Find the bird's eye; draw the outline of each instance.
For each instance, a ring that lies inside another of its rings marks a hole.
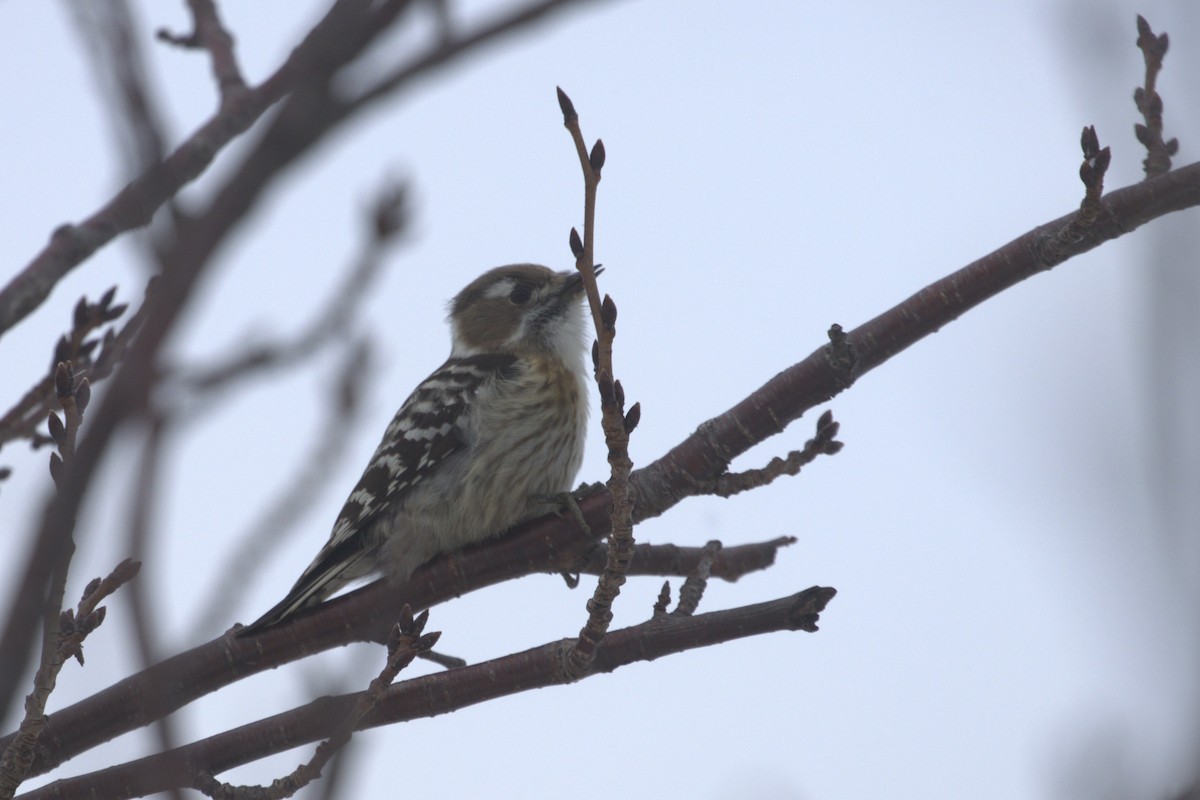
[[[532,289],[528,285],[522,284],[517,284],[512,290],[509,295],[509,300],[515,305],[524,305],[532,298]]]

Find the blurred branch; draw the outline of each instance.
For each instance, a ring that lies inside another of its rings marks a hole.
[[[160,414],[149,414],[144,421],[145,433],[130,504],[128,527],[127,552],[140,563],[154,563],[149,559],[154,517],[163,474],[162,458],[167,440],[168,420]],[[143,580],[130,584],[128,606],[138,662],[144,670],[161,659],[161,640],[152,615],[153,602],[149,595],[147,581]],[[177,747],[178,739],[175,716],[167,715],[156,720],[153,727],[159,753]],[[184,800],[182,792],[176,788],[169,791],[172,800]]]
[[[310,454],[299,461],[299,467],[285,485],[285,489],[248,531],[235,537],[238,547],[226,558],[224,567],[218,571],[219,579],[195,624],[186,628],[195,635],[207,636],[209,631],[225,629],[229,623],[229,615],[251,583],[250,578],[264,563],[271,551],[282,545],[288,534],[311,506],[332,465],[341,459],[360,408],[362,385],[369,376],[369,346],[365,339],[350,347],[340,368],[340,379],[332,383],[328,416],[321,426],[321,433]]]
[[[240,544],[218,572],[221,580],[190,631],[201,633],[223,629],[244,588],[250,584],[247,578],[274,548],[280,545],[318,495],[317,491],[332,464],[341,458],[359,409],[363,384],[369,375],[369,344],[365,338],[348,349],[337,380],[332,382],[329,420],[322,427],[323,432],[309,456],[301,460],[295,476],[287,482],[287,488],[248,532],[235,538]],[[192,392],[207,395],[227,390],[234,381],[303,362],[336,340],[347,335],[356,312],[381,270],[387,250],[407,231],[411,216],[408,186],[402,182],[388,181],[378,192],[368,216],[367,234],[359,256],[320,314],[292,341],[257,345],[208,368],[179,368],[180,382]]]
[[[286,368],[307,359],[339,337],[346,335],[357,310],[373,285],[384,263],[387,250],[407,230],[410,214],[407,185],[390,181],[379,192],[369,216],[369,229],[362,250],[323,310],[303,332],[290,341],[256,345],[226,359],[223,363],[201,368],[180,367],[177,371],[184,386],[192,391],[207,394],[225,388],[234,380],[265,371],[269,368]]]
[[[339,0],[271,76],[260,84],[226,99],[219,111],[169,155],[121,190],[112,200],[81,223],[64,225],[54,232],[49,243],[0,293],[0,336],[43,302],[56,282],[119,234],[148,224],[154,212],[182,188],[203,173],[222,149],[252,126],[272,106],[293,94],[255,147],[244,158],[205,215],[187,221],[205,237],[178,235],[199,250],[188,260],[203,263],[246,210],[256,203],[266,185],[283,169],[349,117],[410,83],[413,78],[454,60],[481,45],[521,29],[552,12],[579,4],[584,0],[540,0],[455,39],[439,41],[430,52],[398,70],[356,98],[345,100],[334,97],[330,85],[332,75],[359,55],[386,30],[404,4],[383,2],[372,8],[358,0]]]
[[[130,341],[137,331],[145,315],[146,301],[116,334],[111,327],[99,338],[89,338],[91,334],[120,317],[128,307],[124,304],[112,305],[116,290],[113,286],[94,305],[82,296],[74,308],[72,330],[61,336],[56,344],[47,375],[30,389],[0,420],[0,449],[5,443],[27,438],[35,449],[52,441],[38,430],[56,401],[54,378],[57,363],[71,362],[74,376],[94,384],[109,376],[123,356]],[[97,345],[101,345],[99,354],[92,358]]]
[[[149,88],[139,24],[135,21],[127,0],[70,0],[67,5],[71,12],[78,32],[92,63],[92,74],[99,77],[102,92],[112,102],[104,103],[115,129],[115,139],[124,151],[127,175],[133,176],[143,172],[162,159],[166,152],[163,133],[164,127],[158,105]]]
[[[814,587],[791,596],[758,604],[692,616],[669,616],[608,633],[599,646],[591,670],[584,676],[575,676],[563,668],[570,640],[551,642],[526,651],[455,670],[418,677],[390,687],[360,723],[362,729],[441,714],[511,694],[570,682],[578,678],[615,671],[624,666],[746,637],[786,630],[816,631],[819,615],[836,593],[832,588]],[[168,788],[172,784],[153,778],[166,775],[178,780],[195,769],[214,774],[333,734],[332,720],[345,715],[361,701],[362,694],[322,698],[300,707],[167,752],[89,774],[58,781],[22,796],[28,800],[79,800],[100,796],[116,799],[142,796]]]
[[[144,409],[156,374],[158,350],[179,320],[213,254],[281,172],[352,115],[424,74],[554,11],[578,4],[581,0],[543,0],[524,7],[459,38],[439,43],[403,70],[388,90],[347,102],[334,96],[333,76],[384,32],[405,4],[397,2],[365,3],[360,0],[338,0],[288,57],[284,64],[261,84],[226,99],[219,112],[162,161],[121,190],[109,203],[78,225],[60,226],[47,246],[0,292],[0,336],[39,305],[63,276],[121,233],[147,224],[157,209],[205,170],[220,151],[249,128],[272,106],[287,97],[255,146],[251,146],[204,212],[177,220],[174,240],[160,251],[164,269],[153,306],[130,353],[96,411],[57,501],[45,509],[0,640],[0,716],[13,700],[36,633],[36,609],[43,599],[53,567],[73,534],[75,518],[108,445],[124,422]]]

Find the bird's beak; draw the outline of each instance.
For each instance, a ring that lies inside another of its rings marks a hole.
[[[566,277],[560,290],[560,294],[565,297],[577,295],[583,291],[582,274],[577,271],[573,271]],[[593,273],[598,276],[604,271],[604,266],[596,266]]]

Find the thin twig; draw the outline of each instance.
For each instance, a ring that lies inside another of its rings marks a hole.
[[[367,235],[351,267],[345,271],[341,285],[330,295],[330,300],[300,334],[290,340],[253,346],[210,366],[177,369],[181,382],[191,392],[207,394],[227,388],[230,383],[251,374],[260,375],[269,368],[285,368],[306,360],[348,332],[360,305],[374,284],[386,261],[387,250],[406,232],[411,215],[406,184],[390,181],[379,192],[368,216]]]
[[[25,700],[25,713],[15,737],[4,750],[0,763],[0,800],[11,798],[28,773],[34,757],[34,747],[46,725],[45,707],[66,658],[73,655],[83,660],[79,646],[86,631],[70,646],[65,646],[65,637],[80,631],[89,619],[94,621],[92,628],[99,625],[104,615],[93,616],[93,605],[77,617],[62,610],[70,564],[75,551],[74,538],[68,535],[65,545],[51,571],[50,584],[41,608],[43,639],[39,664],[35,673],[33,689]],[[90,398],[90,388],[86,378],[76,382],[70,362],[59,362],[54,372],[56,394],[63,417],[51,412],[48,417],[48,430],[58,449],[50,458],[50,471],[57,488],[63,489],[65,472],[75,467],[76,440],[79,427]]]
[[[411,608],[405,606],[388,642],[388,656],[384,667],[364,692],[360,693],[327,740],[318,745],[311,759],[283,778],[277,779],[269,787],[235,786],[217,781],[211,772],[200,772],[192,786],[215,800],[241,800],[247,796],[260,797],[264,800],[280,800],[291,796],[317,778],[333,756],[348,742],[364,717],[376,707],[401,670],[408,666],[420,653],[430,651],[441,635],[437,632],[421,635],[428,618],[427,610],[414,619]]]
[[[795,476],[805,466],[821,455],[833,455],[841,451],[843,443],[835,439],[840,427],[833,419],[831,411],[825,411],[817,422],[816,435],[806,442],[802,450],[791,452],[784,458],[775,457],[763,468],[723,474],[712,480],[697,483],[696,490],[699,495],[714,495],[726,498],[742,492],[768,485],[781,476]]]
[[[234,52],[234,38],[221,22],[215,3],[211,0],[187,0],[193,19],[193,33],[183,36],[173,34],[163,28],[158,31],[157,36],[160,40],[181,47],[207,50],[210,55],[213,73],[220,92],[223,107],[244,92],[247,88]]]
[[[38,430],[51,408],[58,403],[55,386],[55,371],[59,363],[70,362],[75,379],[87,378],[91,385],[106,377],[120,357],[117,346],[119,340],[125,342],[134,334],[144,315],[141,309],[127,321],[118,335],[111,326],[98,338],[91,336],[124,314],[127,304],[113,304],[117,287],[112,287],[95,303],[88,302],[86,297],[81,297],[74,308],[71,330],[57,340],[47,375],[30,389],[0,420],[0,445],[19,439],[27,439],[36,448],[53,440]],[[99,354],[95,354],[97,345],[101,347]]]
[[[82,665],[84,661],[82,645],[87,636],[103,623],[107,610],[98,604],[138,574],[140,563],[126,558],[104,579],[94,579],[86,586],[76,610],[52,611],[49,603],[46,608],[42,658],[34,679],[34,690],[26,697],[25,715],[15,735],[4,750],[0,763],[0,799],[12,798],[21,782],[26,778],[34,761],[35,747],[48,722],[44,712],[46,702],[55,688],[58,675],[67,659],[73,657]],[[61,610],[63,594],[56,572],[56,583],[52,591],[52,599],[56,599]]]
[[[597,271],[594,262],[594,240],[596,193],[607,155],[602,141],[597,140],[590,151],[586,147],[574,106],[560,87],[557,92],[566,127],[575,145],[584,178],[584,234],[581,242],[576,229],[571,230],[570,244],[587,293],[597,337],[593,350],[595,376],[601,401],[602,425],[607,443],[610,478],[607,484],[612,501],[609,541],[605,568],[587,605],[588,618],[565,657],[564,666],[568,673],[580,678],[589,671],[596,651],[612,620],[612,605],[625,581],[634,546],[632,513],[633,507],[628,484],[633,465],[628,452],[629,435],[640,419],[640,406],[636,403],[626,416],[624,392],[620,382],[614,378],[612,349],[617,315],[616,305],[608,295],[601,301],[595,280]]]
[[[1169,42],[1166,32],[1156,36],[1143,16],[1137,15],[1137,47],[1142,50],[1145,66],[1145,77],[1144,86],[1136,88],[1134,98],[1137,109],[1143,116],[1145,124],[1135,124],[1135,134],[1139,142],[1145,146],[1148,154],[1143,162],[1146,179],[1169,172],[1171,165],[1171,157],[1178,151],[1178,140],[1173,138],[1165,143],[1163,139],[1163,101],[1156,88],[1157,77],[1162,68]]]
[[[95,578],[85,588],[80,601],[75,611],[68,610],[64,613],[61,626],[62,632],[62,647],[64,657],[75,657],[82,666],[84,662],[81,646],[84,639],[103,622],[106,615],[105,609],[98,604],[127,584],[134,586],[133,580],[140,572],[141,562],[133,558],[127,558],[122,561],[103,579]]]
[[[652,619],[665,618],[671,599],[670,581],[664,581],[659,594],[652,608]]]

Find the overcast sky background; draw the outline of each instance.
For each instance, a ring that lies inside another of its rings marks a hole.
[[[174,351],[196,361],[218,358],[252,339],[295,331],[316,311],[357,249],[363,211],[385,175],[413,180],[415,224],[364,307],[360,327],[373,333],[377,368],[361,423],[288,548],[260,566],[232,617],[212,631],[194,628],[231,545],[291,477],[324,419],[323,393],[340,355],[330,351],[313,368],[272,376],[198,417],[172,452],[155,547],[143,570],[169,654],[272,606],[316,552],[398,403],[449,351],[443,303],[486,267],[524,260],[568,268],[567,232],[582,216],[580,171],[553,94],[557,83],[574,98],[587,138],[603,137],[609,155],[599,196],[597,258],[607,266],[602,282],[620,306],[616,372],[644,412],[630,451],[641,466],[824,342],[830,323],[857,326],[932,281],[1078,205],[1079,129],[1091,123],[1113,152],[1109,189],[1141,179],[1132,91],[1143,75],[1133,18],[1139,11],[1172,40],[1161,84],[1168,134],[1181,138],[1180,166],[1195,160],[1200,17],[1194,1],[1022,3],[598,2],[459,62],[342,131],[282,181],[212,270]],[[1157,314],[1145,264],[1157,243],[1200,222],[1194,209],[1143,229],[1005,293],[872,373],[831,403],[846,449],[768,488],[728,500],[693,499],[634,531],[639,540],[694,545],[798,537],[772,570],[708,589],[702,611],[759,602],[819,584],[838,588],[816,634],[775,634],[707,649],[357,737],[345,796],[724,798],[1165,798],[1195,774],[1200,643],[1195,529],[1165,525],[1154,448],[1149,323]],[[36,253],[56,226],[88,216],[124,182],[112,128],[63,4],[0,3],[5,188],[0,198],[5,281]],[[591,584],[569,593],[554,575],[488,589],[431,612],[442,650],[478,662],[578,632]],[[360,646],[256,677],[182,710],[186,742],[303,702],[315,692],[359,689],[381,666],[380,650]],[[76,270],[26,323],[0,340],[0,388],[6,407],[40,376],[78,298],[118,285],[121,299],[139,299],[144,281],[131,243],[122,240]],[[173,147],[211,113],[217,101],[206,57],[147,42],[156,28],[189,29],[183,2],[137,4]],[[248,80],[262,80],[285,57],[325,3],[222,2]],[[125,556],[128,460],[111,459],[110,479],[83,516],[69,597]],[[24,562],[24,535],[50,485],[45,452],[10,446],[0,456],[16,472],[0,493],[0,580]],[[88,666],[64,669],[51,709],[88,695],[136,669],[121,595],[87,648]],[[139,731],[66,764],[60,777],[143,756],[154,739]],[[618,626],[645,620],[662,581],[633,578],[616,605]],[[746,469],[799,446],[811,435],[815,412],[735,464]],[[310,756],[307,747],[221,777],[265,783]],[[602,434],[596,423],[581,480],[606,478]],[[378,54],[396,59],[422,37],[407,35]],[[466,2],[456,12],[469,21],[498,3]],[[203,198],[212,181],[203,179],[183,199]]]

